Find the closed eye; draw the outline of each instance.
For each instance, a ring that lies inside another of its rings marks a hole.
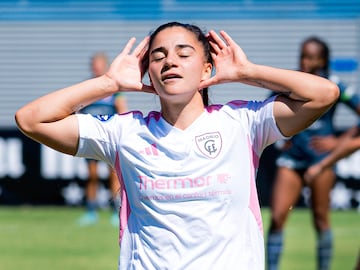
[[[152,59],[152,61],[158,62],[159,61],[160,61],[166,57],[164,56],[162,57],[157,57]]]
[[[163,49],[161,48],[154,50],[151,54],[151,59],[149,60],[154,61],[159,61],[165,58],[166,56],[166,55]]]
[[[165,58],[165,54],[163,53],[157,52],[159,53],[154,53],[151,58],[151,61],[159,61]]]
[[[179,57],[184,58],[189,57],[194,53],[194,49],[191,47],[186,46],[182,46],[178,48],[177,52]]]

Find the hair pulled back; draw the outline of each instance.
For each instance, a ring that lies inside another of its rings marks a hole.
[[[185,29],[194,34],[197,39],[201,44],[203,48],[205,57],[207,62],[212,64],[213,62],[211,55],[210,46],[210,45],[206,36],[202,30],[197,26],[192,24],[188,24],[177,22],[173,21],[175,22],[171,22],[160,25],[159,27],[150,34],[149,45],[149,49],[152,45],[154,40],[158,33],[165,29],[173,27],[180,27]],[[201,90],[203,102],[205,106],[209,106],[208,89],[209,88],[205,88]],[[143,64],[143,68],[145,71],[148,70],[149,64],[149,55],[147,54],[144,58]]]

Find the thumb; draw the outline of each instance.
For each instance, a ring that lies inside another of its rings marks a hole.
[[[217,81],[216,75],[208,79],[206,79],[200,82],[199,87],[197,88],[201,89],[209,87],[209,86],[218,84],[218,79]]]
[[[144,84],[142,84],[141,91],[143,92],[155,94],[157,95],[157,94],[153,86],[148,85]]]

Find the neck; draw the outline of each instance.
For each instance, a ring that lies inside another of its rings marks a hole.
[[[161,101],[161,105],[162,109],[161,108],[162,117],[169,123],[175,127],[183,130],[190,126],[204,111],[204,107],[201,95],[198,93],[194,95],[190,102],[184,103],[172,103],[168,101]]]

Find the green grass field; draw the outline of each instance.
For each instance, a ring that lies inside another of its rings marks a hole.
[[[109,224],[110,211],[100,211],[100,221],[96,226],[82,228],[76,225],[76,220],[83,212],[83,208],[51,207],[0,207],[0,270],[17,270],[21,269],[32,270],[101,270],[117,269],[118,248],[118,231]],[[315,269],[315,235],[311,225],[310,214],[308,210],[295,209],[292,214],[287,225],[285,241],[285,248],[281,265],[281,270],[308,270]],[[360,214],[355,211],[334,211],[331,215],[335,239],[335,246],[332,270],[353,270],[360,247]],[[268,209],[263,209],[264,228],[267,229],[269,214]]]

